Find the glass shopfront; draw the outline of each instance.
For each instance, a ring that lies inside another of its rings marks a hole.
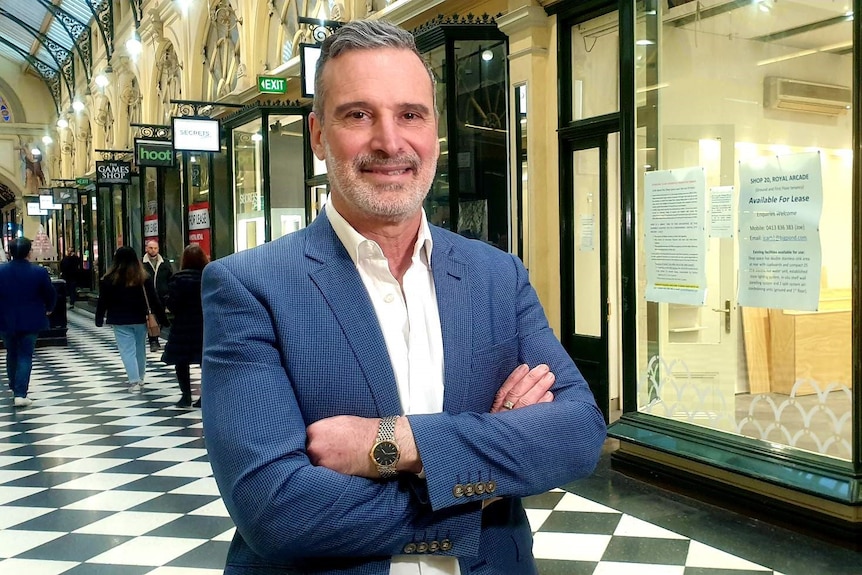
[[[860,414],[853,411],[861,390],[854,390],[854,330],[857,255],[859,161],[853,154],[859,135],[857,80],[854,76],[854,38],[861,30],[852,13],[862,2],[755,1],[723,3],[646,0],[634,3],[606,2],[601,10],[563,13],[561,77],[566,87],[560,102],[561,196],[564,326],[579,334],[608,340],[595,354],[608,354],[601,368],[611,394],[621,391],[620,416],[611,416],[610,435],[621,441],[612,459],[615,468],[740,496],[753,504],[778,505],[837,533],[858,532],[860,495]],[[580,272],[580,264],[592,261],[594,249],[600,258],[592,271]],[[619,66],[618,78],[607,78],[611,66]],[[566,307],[567,292],[576,303]],[[593,315],[606,305],[608,314]]]
[[[853,22],[843,3],[751,3],[721,15],[694,20],[660,2],[640,4],[636,15],[637,203],[639,297],[648,319],[637,335],[638,411],[843,460],[852,458],[851,375],[852,152]]]
[[[447,27],[432,27],[417,34],[417,45],[430,64],[437,79],[437,107],[440,113],[439,122],[440,155],[436,177],[425,203],[426,212],[430,222],[469,237],[483,240],[506,250],[510,249],[510,203],[508,175],[508,90],[507,43],[504,35],[493,25],[466,25]]]
[[[319,166],[311,161],[310,148],[307,143],[307,111],[300,108],[259,107],[239,113],[225,121],[225,131],[229,136],[231,155],[231,173],[233,188],[233,210],[234,250],[239,251],[251,248],[304,228],[318,214],[317,203],[325,200],[325,175],[321,176],[317,185],[307,185],[306,180],[314,181],[314,177],[307,178],[306,166]],[[322,188],[323,198],[311,198],[310,194],[319,192]]]

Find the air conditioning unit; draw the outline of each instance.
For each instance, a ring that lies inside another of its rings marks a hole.
[[[832,116],[836,116],[846,113],[851,107],[851,91],[849,87],[776,77],[765,77],[764,82],[764,108],[793,111]]]

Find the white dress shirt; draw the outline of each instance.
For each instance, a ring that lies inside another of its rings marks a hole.
[[[441,412],[443,404],[443,342],[433,276],[431,270],[432,239],[424,211],[410,266],[399,284],[389,270],[388,261],[377,243],[362,236],[345,220],[329,201],[324,209],[335,232],[356,266],[362,281],[370,297],[384,337],[396,380],[402,410],[405,415],[435,413]],[[401,555],[392,557],[390,575],[461,575],[457,559],[453,557]]]

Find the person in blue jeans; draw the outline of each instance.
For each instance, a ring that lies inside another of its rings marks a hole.
[[[145,270],[134,249],[123,245],[115,253],[111,267],[101,279],[95,319],[96,326],[100,327],[106,322],[112,326],[121,359],[128,377],[129,392],[141,392],[144,382],[146,361],[147,339],[146,317],[150,309],[156,316],[161,326],[169,325],[168,319]]]
[[[33,356],[38,332],[49,327],[48,315],[52,312],[56,303],[56,293],[47,270],[29,262],[32,246],[30,239],[19,237],[10,242],[9,249],[12,260],[0,268],[0,332],[6,351],[6,371],[15,407],[26,407],[32,404],[32,400],[28,395]]]

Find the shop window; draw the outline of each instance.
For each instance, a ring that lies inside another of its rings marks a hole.
[[[440,153],[436,176],[424,205],[430,222],[469,237],[489,242],[505,250],[509,250],[510,206],[508,167],[508,88],[507,41],[494,24],[469,22],[462,24],[430,26],[416,33],[417,43],[437,80],[436,103],[439,114],[439,133]]]
[[[235,251],[241,251],[262,244],[265,240],[265,221],[263,183],[261,118],[257,118],[232,130],[234,191],[235,233]]]
[[[305,204],[304,165],[304,117],[300,115],[269,115],[268,120],[268,133],[270,185],[270,210],[272,233],[272,240],[305,227]]]
[[[842,459],[851,459],[852,432],[851,399],[852,130],[853,48],[852,18],[841,3],[750,2],[719,12],[696,14],[685,3],[648,1],[637,4],[635,45],[637,134],[638,319],[638,408],[641,412]]]

